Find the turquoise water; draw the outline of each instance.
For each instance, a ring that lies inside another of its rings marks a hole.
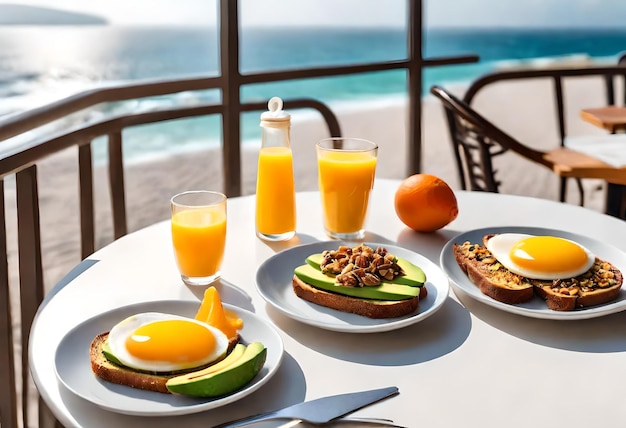
[[[28,109],[98,85],[133,80],[218,74],[218,37],[216,29],[204,28],[95,26],[91,27],[0,27],[0,116]],[[583,55],[612,63],[626,47],[626,31],[593,29],[583,30],[526,30],[494,29],[484,30],[438,29],[427,31],[424,38],[424,57],[472,54],[480,55],[480,63],[425,69],[423,86],[425,92],[434,83],[467,82],[504,64],[571,55]],[[242,30],[240,59],[243,72],[400,59],[404,58],[407,47],[404,29],[334,29],[330,28],[258,29]],[[313,79],[248,86],[242,89],[243,101],[264,101],[273,96],[283,97],[312,96],[330,104],[348,101],[375,103],[385,98],[405,96],[406,80],[404,70],[334,78]],[[215,117],[185,120],[185,125],[157,124],[129,130],[125,136],[127,156],[138,156],[183,148],[219,138],[219,121]],[[72,117],[58,126],[66,127],[80,121],[95,120],[109,114],[157,108],[164,105],[177,105],[216,100],[220,96],[215,90],[201,93],[187,93],[166,97],[102,105]],[[258,113],[244,115],[243,139],[258,139]]]

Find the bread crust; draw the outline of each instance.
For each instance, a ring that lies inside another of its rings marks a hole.
[[[127,386],[138,389],[163,393],[169,393],[166,384],[167,380],[175,376],[175,374],[166,375],[146,373],[134,371],[124,367],[119,366],[109,361],[103,353],[102,348],[108,337],[109,332],[104,332],[95,337],[91,344],[90,351],[91,368],[94,374],[101,379],[110,382]]]
[[[108,337],[109,332],[105,332],[96,336],[93,340],[90,347],[90,359],[92,372],[99,378],[106,381],[138,389],[163,393],[170,393],[166,386],[167,380],[174,377],[178,376],[183,372],[167,373],[152,373],[136,371],[126,367],[120,366],[109,361],[105,356],[103,352],[103,347]],[[235,338],[230,339],[227,354],[239,341],[239,335]],[[186,371],[191,372],[203,369],[201,368]]]
[[[490,270],[491,264],[484,262],[482,258],[470,256],[470,248],[467,248],[473,244],[465,243],[462,245],[454,244],[453,251],[456,260],[459,265],[473,283],[478,286],[482,293],[498,301],[509,304],[517,304],[526,302],[532,299],[534,295],[533,285],[529,282],[503,268],[496,271]]]
[[[395,318],[407,315],[418,309],[420,299],[426,296],[426,287],[421,287],[423,291],[420,295],[406,300],[390,301],[364,299],[341,295],[316,288],[306,283],[294,275],[292,279],[292,286],[294,291],[297,296],[312,303],[327,307],[344,312],[352,313],[374,319]]]
[[[484,294],[503,303],[513,304],[522,303],[531,299],[535,294],[545,300],[549,309],[557,311],[570,311],[575,309],[598,305],[612,301],[618,297],[623,281],[623,274],[619,269],[607,261],[597,258],[589,271],[575,278],[561,279],[550,281],[530,279],[522,277],[509,271],[503,266],[496,266],[495,258],[485,247],[488,240],[494,235],[490,234],[483,237],[483,246],[467,242],[453,245],[453,251],[456,261],[472,282],[477,285]],[[576,294],[570,294],[566,292],[566,288],[577,289]],[[582,288],[583,281],[590,285]]]

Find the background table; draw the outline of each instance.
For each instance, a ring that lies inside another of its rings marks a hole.
[[[580,115],[582,119],[594,125],[607,130],[614,134],[618,132],[626,132],[626,107],[622,106],[606,106],[606,107],[582,109]]]
[[[269,244],[254,237],[254,197],[235,198],[228,201],[228,238],[223,273],[224,281],[236,287],[222,297],[228,302],[253,307],[256,313],[273,321],[283,337],[286,352],[280,370],[263,388],[241,400],[216,410],[178,417],[141,418],[109,413],[67,392],[56,381],[53,362],[55,349],[68,330],[85,319],[123,305],[150,300],[173,299],[199,300],[204,290],[186,287],[179,279],[170,244],[169,222],[160,223],[124,237],[90,256],[47,297],[36,318],[30,340],[30,365],[35,382],[47,404],[64,425],[91,427],[206,427],[235,417],[330,394],[395,385],[400,388],[400,395],[359,411],[357,415],[393,418],[397,423],[411,427],[492,427],[565,426],[569,428],[596,426],[618,426],[626,422],[626,312],[595,319],[575,321],[558,321],[528,318],[498,310],[463,295],[452,295],[438,312],[420,323],[387,333],[355,334],[326,331],[289,319],[266,305],[255,289],[255,267],[277,252],[298,244],[327,239],[322,227],[318,193],[297,194],[298,222],[297,237],[288,242]],[[414,233],[397,220],[393,207],[393,196],[399,181],[376,180],[365,240],[402,246],[415,251],[438,263],[442,246],[456,234],[472,229],[493,226],[529,226],[553,228],[584,234],[626,250],[626,225],[620,220],[581,207],[525,197],[475,192],[458,192],[459,217],[446,228],[431,234]]]

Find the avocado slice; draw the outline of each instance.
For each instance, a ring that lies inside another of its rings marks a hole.
[[[397,257],[395,258],[398,264],[406,274],[403,276],[398,276],[391,281],[383,280],[383,283],[400,284],[418,287],[422,286],[426,281],[426,275],[422,269],[407,260]],[[311,255],[306,258],[306,263],[320,271],[320,266],[323,260],[323,255],[320,253]]]
[[[108,361],[118,365],[121,366],[125,367],[123,363],[112,353],[109,343],[108,338],[102,346],[102,351],[105,357]]]
[[[267,350],[261,342],[254,342],[246,346],[239,343],[228,357],[219,364],[227,360],[239,347],[243,350],[242,354],[233,359],[230,364],[224,364],[217,370],[210,371],[210,367],[200,371],[190,373],[172,378],[167,381],[166,386],[170,392],[199,397],[219,397],[235,391],[248,384],[259,372],[265,363],[267,354]]]
[[[351,287],[339,285],[335,280],[334,276],[324,274],[319,270],[308,264],[295,268],[294,273],[300,280],[314,287],[339,294],[366,299],[385,300],[404,300],[419,296],[420,292],[420,287],[411,286],[400,284],[385,282],[377,286],[359,287]]]
[[[218,371],[224,369],[233,364],[240,358],[242,357],[247,347],[239,342],[228,355],[223,359],[215,364],[209,366],[203,369],[182,375],[179,377],[187,377],[191,379],[207,375]]]

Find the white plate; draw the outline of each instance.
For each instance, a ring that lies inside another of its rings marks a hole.
[[[490,233],[523,233],[537,235],[550,235],[570,239],[586,247],[597,256],[612,263],[626,275],[626,253],[610,245],[582,235],[559,230],[531,227],[512,227],[493,227],[474,230],[463,233],[453,238],[443,247],[440,258],[441,267],[450,280],[454,289],[459,289],[473,298],[493,307],[509,312],[535,318],[562,320],[572,320],[594,318],[626,310],[626,289],[622,289],[617,299],[611,302],[593,307],[577,309],[573,311],[556,311],[548,309],[545,302],[539,297],[535,296],[531,301],[521,304],[506,304],[495,300],[483,294],[459,267],[454,257],[452,247],[456,243],[461,244],[466,241],[474,243],[481,243],[484,235]]]
[[[345,332],[360,333],[381,332],[401,328],[418,322],[430,316],[442,306],[449,294],[449,284],[446,277],[438,266],[425,257],[404,248],[384,244],[364,243],[373,248],[384,247],[391,253],[421,267],[426,274],[428,297],[420,302],[417,311],[403,317],[387,319],[373,319],[328,308],[308,302],[296,296],[292,288],[292,278],[296,267],[304,264],[307,256],[344,245],[354,246],[354,243],[343,243],[339,241],[323,241],[294,247],[276,254],[265,261],[257,270],[256,281],[257,290],[268,303],[288,317],[310,325],[329,330]]]
[[[91,371],[89,353],[90,344],[96,335],[108,330],[118,322],[133,314],[154,311],[194,317],[200,302],[177,300],[166,300],[140,303],[119,308],[96,316],[80,324],[69,332],[60,342],[55,355],[55,369],[58,380],[72,393],[104,409],[118,413],[145,416],[180,415],[198,412],[216,408],[238,400],[248,395],[262,386],[275,374],[281,362],[284,350],[282,339],[272,325],[251,312],[227,304],[223,307],[236,311],[245,324],[240,333],[242,342],[247,343],[261,341],[267,349],[266,363],[258,375],[243,389],[221,398],[198,398],[140,390],[99,380]]]

